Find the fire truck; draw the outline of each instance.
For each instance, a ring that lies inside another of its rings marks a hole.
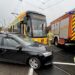
[[[51,30],[54,35],[53,41],[56,46],[60,44],[61,45],[67,45],[65,46],[71,45],[75,45],[75,10],[68,12],[62,16],[58,18],[52,22],[51,21],[50,25],[47,27],[51,29]]]

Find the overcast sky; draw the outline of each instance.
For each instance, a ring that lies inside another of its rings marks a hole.
[[[6,26],[7,25],[8,25],[15,19],[16,15],[13,15],[10,13],[15,12],[13,13],[18,13],[18,14],[24,11],[30,10],[39,12],[45,14],[47,18],[47,22],[48,24],[55,19],[61,16],[67,12],[75,8],[75,0],[0,0],[0,27],[2,24]]]

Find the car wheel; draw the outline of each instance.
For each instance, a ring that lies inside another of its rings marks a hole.
[[[41,65],[40,60],[38,58],[34,57],[33,57],[29,59],[29,63],[30,67],[32,67],[34,69],[39,69]]]

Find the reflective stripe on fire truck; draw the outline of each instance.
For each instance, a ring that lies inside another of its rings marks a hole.
[[[75,40],[75,15],[73,15],[72,18],[72,36],[71,40]]]

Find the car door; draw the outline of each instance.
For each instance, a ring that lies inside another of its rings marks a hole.
[[[23,51],[19,51],[19,49],[17,48],[15,48],[21,44],[13,38],[9,37],[5,37],[4,39],[3,37],[3,43],[2,47],[4,51],[3,55],[2,53],[2,58],[6,60],[7,61],[16,63],[20,63],[24,62],[25,58],[25,53]]]
[[[3,40],[1,36],[0,37],[0,59],[3,52],[2,46]]]

